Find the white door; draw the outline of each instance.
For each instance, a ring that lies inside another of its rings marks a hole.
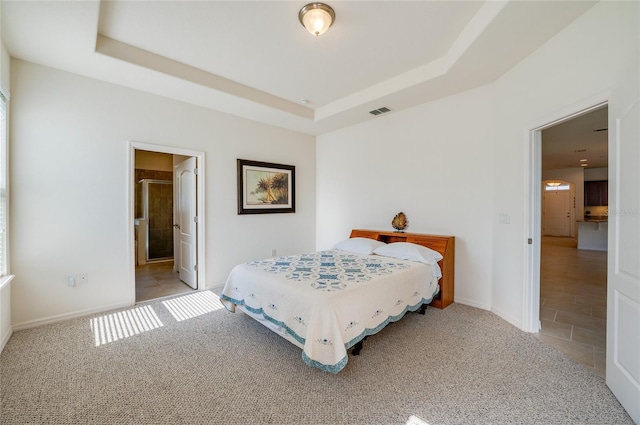
[[[543,234],[554,236],[571,236],[571,193],[567,190],[563,191],[545,191],[543,195]]]
[[[636,74],[612,94],[609,105],[609,210],[607,322],[606,383],[636,423],[640,423],[640,169],[640,115],[638,78]]]
[[[197,167],[196,158],[192,157],[184,161],[177,165],[175,174],[176,178],[177,218],[176,226],[178,237],[178,250],[179,276],[181,280],[193,288],[197,290],[197,211],[196,207]]]

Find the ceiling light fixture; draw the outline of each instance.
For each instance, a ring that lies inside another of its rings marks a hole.
[[[300,9],[299,14],[299,19],[302,25],[312,34],[318,36],[326,32],[335,20],[335,12],[329,5],[322,3],[309,3]]]

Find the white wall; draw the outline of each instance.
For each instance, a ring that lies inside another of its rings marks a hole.
[[[131,291],[128,231],[132,217],[128,217],[129,161],[129,140],[205,152],[206,182],[206,283],[209,287],[223,284],[229,271],[236,263],[270,256],[273,247],[281,254],[314,250],[315,243],[315,138],[171,100],[29,63],[12,59],[11,182],[13,195],[11,206],[12,230],[12,271],[16,275],[12,291],[13,319],[15,326],[26,326],[128,303]],[[237,215],[236,158],[250,159],[296,165],[296,214]],[[89,273],[89,284],[71,288],[66,286],[68,274]]]
[[[487,147],[493,118],[487,104],[492,94],[486,87],[400,112],[381,116],[364,123],[318,137],[317,142],[317,169],[318,215],[317,248],[322,249],[348,236],[351,228],[391,229],[391,219],[402,210],[409,220],[408,232],[454,235],[456,239],[455,300],[487,309],[491,306],[491,246],[493,190],[490,171],[493,167],[492,151]]]
[[[490,308],[499,315],[517,326],[522,326],[525,276],[525,259],[528,253],[528,199],[529,131],[548,122],[544,119],[610,90],[623,78],[625,71],[637,65],[638,35],[638,2],[601,2],[498,80],[489,86],[386,116],[317,138],[318,198],[317,244],[320,249],[347,235],[351,227],[389,228],[389,221],[398,210],[405,210],[411,223],[410,231],[451,234],[457,237],[456,274],[456,301]],[[509,224],[498,224],[498,214],[508,214]]]
[[[608,180],[608,167],[604,167],[602,168],[588,168],[584,170],[584,181],[599,181]]]

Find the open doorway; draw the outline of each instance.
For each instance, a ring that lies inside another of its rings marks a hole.
[[[201,236],[203,229],[203,224],[199,213],[203,202],[202,185],[198,183],[203,154],[189,151],[136,143],[131,143],[131,184],[133,227],[133,285],[135,289],[135,303],[193,291],[201,288],[202,269],[198,267],[203,249]]]
[[[607,263],[606,284],[606,384],[636,422],[640,419],[640,412],[637,401],[640,397],[638,358],[640,351],[637,324],[640,320],[640,261],[640,200],[638,193],[640,147],[638,143],[640,114],[639,89],[636,69],[629,72],[612,91],[600,93],[590,98],[569,106],[540,119],[529,127],[527,142],[529,148],[526,175],[528,194],[525,203],[526,239],[531,248],[526,252],[523,306],[523,330],[537,333],[540,329],[541,224],[542,142],[542,133],[545,129],[588,113],[606,107],[608,125],[604,128],[593,128],[593,132],[606,132],[608,142],[607,163],[609,183],[606,194],[607,206],[602,206],[608,223],[587,223],[592,227],[607,227],[606,259]],[[585,219],[588,214],[593,219],[594,212],[591,208],[582,212]],[[585,203],[576,200],[577,207]],[[578,245],[580,242],[580,230],[578,230]],[[576,195],[587,194],[579,190]],[[584,250],[584,252],[600,252],[593,250]]]
[[[608,109],[606,105],[602,105],[540,129],[541,160],[540,205],[541,228],[540,237],[539,313],[540,325],[539,338],[604,378],[606,366],[607,288],[607,204],[606,188],[597,198],[590,194],[591,181],[605,182],[599,186],[605,188],[608,177]],[[590,242],[592,238],[599,238],[605,243],[598,248]]]
[[[182,280],[180,274],[179,235],[177,231],[179,224],[178,186],[173,183],[177,180],[173,169],[190,158],[180,155],[143,150],[135,150],[134,178],[135,228],[136,264],[135,273],[136,303],[195,290],[189,283]]]

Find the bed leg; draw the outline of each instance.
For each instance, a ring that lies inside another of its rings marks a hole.
[[[357,356],[359,355],[361,350],[362,350],[364,341],[367,337],[365,337],[354,345],[352,349],[352,355]]]
[[[419,311],[419,314],[424,315],[425,315],[426,311],[426,310],[428,306],[427,304],[422,304]]]

